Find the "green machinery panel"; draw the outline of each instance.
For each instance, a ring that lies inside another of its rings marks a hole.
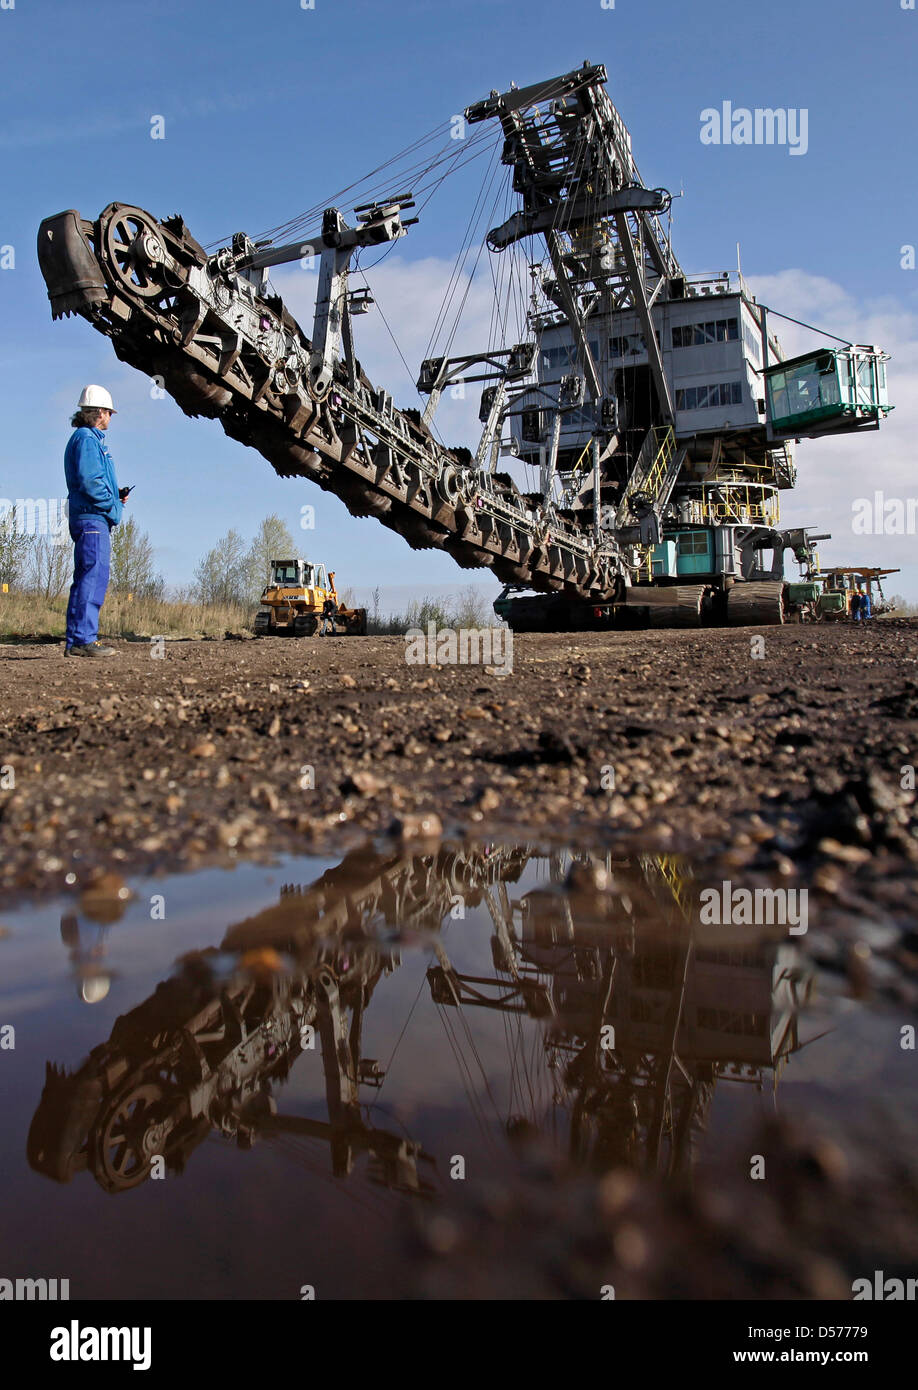
[[[803,581],[794,583],[788,583],[786,587],[786,598],[790,603],[799,604],[818,601],[822,591],[820,584],[814,581]]]
[[[703,574],[708,575],[714,572],[713,536],[709,528],[677,532],[672,538],[676,543],[676,572],[678,576]]]

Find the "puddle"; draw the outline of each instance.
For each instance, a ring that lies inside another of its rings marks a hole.
[[[309,857],[130,883],[131,898],[83,896],[3,915],[0,1022],[15,1045],[0,1052],[6,1111],[1,1135],[3,1276],[69,1279],[70,1298],[297,1298],[307,1285],[324,1298],[390,1298],[412,1290],[406,1241],[413,1207],[429,1212],[517,1179],[520,1136],[536,1141],[570,1170],[597,1176],[624,1169],[677,1185],[733,1159],[738,1136],[774,1114],[828,1124],[845,1139],[849,1116],[910,1108],[914,1061],[898,1044],[902,1017],[886,1006],[862,1006],[816,975],[800,938],[787,930],[702,925],[689,865],[662,855],[629,860],[528,846],[479,845],[429,852],[357,850],[338,860]]]

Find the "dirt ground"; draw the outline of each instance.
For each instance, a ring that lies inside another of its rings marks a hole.
[[[66,658],[57,644],[0,646],[0,889],[7,893],[59,891],[102,871],[194,867],[239,855],[345,845],[359,833],[445,833],[618,846],[624,851],[678,852],[731,871],[807,882],[836,908],[910,930],[918,868],[918,823],[911,768],[918,759],[918,620],[891,619],[855,626],[516,636],[510,675],[480,666],[409,666],[403,637],[281,638],[167,643],[159,659],[148,643],[119,643],[117,658],[94,662]]]
[[[398,836],[419,846],[444,836],[688,856],[699,879],[808,887],[810,929],[799,943],[844,996],[885,998],[897,1021],[918,1008],[918,826],[913,769],[918,756],[918,620],[892,619],[870,625],[517,637],[511,674],[500,676],[481,666],[408,666],[402,637],[171,642],[157,658],[149,644],[121,644],[110,661],[65,660],[58,645],[0,646],[0,893],[6,900],[64,891],[78,893],[100,921],[127,874],[197,867],[283,852],[341,851],[369,836]],[[408,1232],[402,1276],[411,1297],[594,1297],[610,1277],[622,1298],[848,1298],[853,1272],[913,1268],[918,1213],[912,1140],[885,1122],[880,1150],[873,1116],[844,1115],[839,1138],[807,1125],[761,1132],[743,1152],[768,1153],[775,1181],[752,1208],[745,1163],[726,1155],[690,1195],[617,1169],[598,1181],[523,1149],[518,1180],[474,1203],[433,1212]]]

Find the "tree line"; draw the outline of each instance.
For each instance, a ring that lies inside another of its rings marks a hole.
[[[298,556],[293,539],[282,519],[274,514],[263,519],[253,539],[249,543],[233,528],[198,561],[191,584],[168,590],[163,575],[156,569],[154,545],[147,533],[142,531],[134,517],[125,518],[111,533],[111,565],[109,593],[118,595],[131,594],[137,599],[192,601],[205,606],[233,604],[246,607],[256,605],[267,582],[271,560]],[[0,586],[7,584],[10,590],[33,594],[47,601],[58,600],[70,590],[73,566],[73,551],[66,533],[59,541],[50,535],[33,535],[21,530],[13,513],[0,519]]]
[[[262,520],[252,541],[248,544],[237,530],[231,529],[203,557],[195,569],[190,595],[195,602],[207,605],[233,604],[250,607],[258,603],[269,576],[271,562],[276,559],[300,558],[300,554],[286,525],[275,513]]]

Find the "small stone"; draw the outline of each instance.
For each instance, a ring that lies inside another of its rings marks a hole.
[[[281,727],[281,720],[279,715],[275,714],[268,727],[267,733],[268,737],[275,738],[278,734]]]
[[[355,688],[357,684],[356,678],[346,673],[339,677],[339,684],[346,688]]]
[[[842,885],[842,878],[839,871],[828,866],[817,869],[813,876],[813,886],[826,894],[833,896],[839,892]]]
[[[193,745],[189,751],[189,756],[197,758],[208,758],[214,756],[216,752],[216,746],[212,741],[204,740]]]
[[[236,846],[244,834],[253,830],[253,823],[250,817],[243,815],[233,820],[220,822],[217,827],[217,837],[221,844],[231,848]]]
[[[374,795],[383,789],[384,783],[372,773],[365,769],[358,769],[341,783],[341,790],[344,795],[351,795],[355,792],[360,795],[369,797]]]
[[[844,845],[832,838],[825,838],[820,840],[817,847],[818,851],[827,857],[849,864],[860,864],[868,861],[872,857],[869,851],[861,847],[850,845]]]
[[[264,781],[253,785],[250,794],[250,800],[256,804],[264,805],[272,814],[276,814],[280,803],[274,788]]]

